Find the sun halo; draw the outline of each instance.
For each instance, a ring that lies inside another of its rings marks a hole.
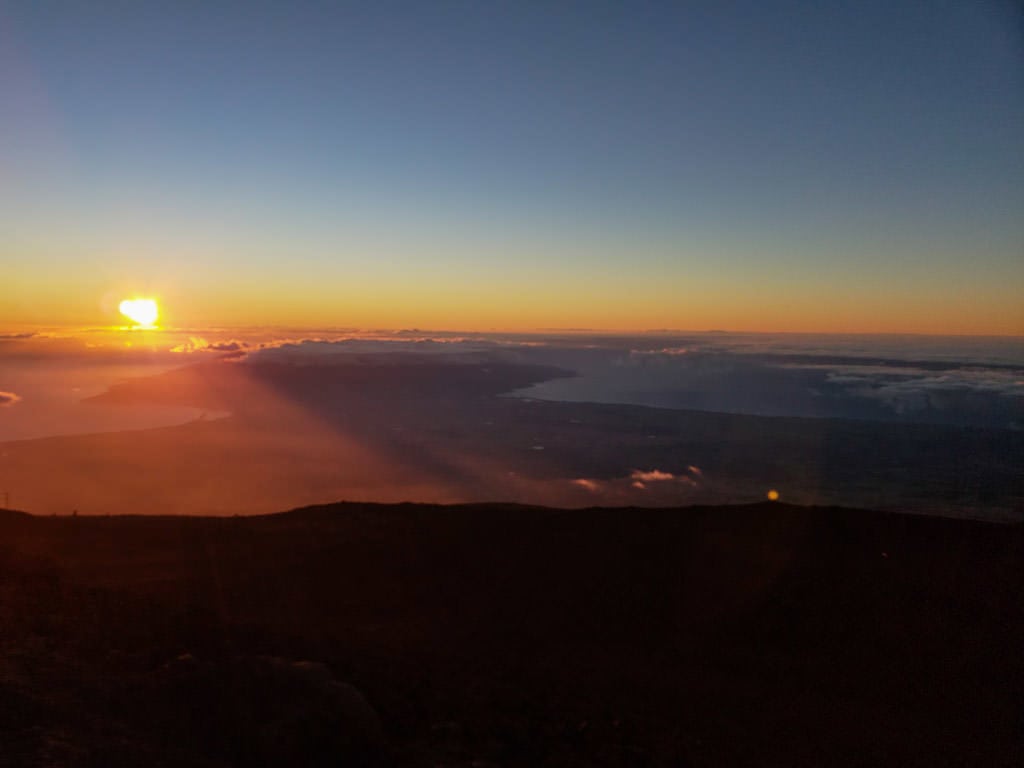
[[[147,298],[135,298],[122,300],[119,305],[119,312],[132,321],[136,327],[147,328],[153,328],[159,315],[158,303],[153,299]]]

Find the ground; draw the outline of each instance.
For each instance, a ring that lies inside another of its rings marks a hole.
[[[279,746],[290,745],[291,765],[491,766],[634,765],[638,766],[1017,765],[1024,747],[1021,727],[1024,529],[1014,525],[768,503],[737,507],[562,510],[501,505],[456,506],[339,504],[250,518],[0,516],[0,765],[282,765]],[[382,741],[369,736],[374,716],[383,727]]]

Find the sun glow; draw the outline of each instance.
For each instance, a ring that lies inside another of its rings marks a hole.
[[[140,298],[141,299],[126,299],[120,302],[119,311],[139,327],[148,328],[153,328],[157,319],[159,314],[156,300]]]

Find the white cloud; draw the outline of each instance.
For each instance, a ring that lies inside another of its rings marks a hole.
[[[13,405],[22,399],[20,396],[12,392],[4,391],[0,391],[0,407],[5,407]]]
[[[659,471],[657,468],[649,471],[638,470],[634,470],[630,477],[634,480],[643,482],[662,481],[667,481],[674,480],[676,476],[671,473]]]

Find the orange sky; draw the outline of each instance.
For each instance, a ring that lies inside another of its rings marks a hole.
[[[626,277],[589,272],[572,275],[556,270],[550,279],[528,272],[499,279],[425,274],[390,280],[329,275],[319,281],[315,276],[256,274],[234,280],[202,270],[175,269],[173,264],[142,279],[136,276],[88,275],[88,268],[52,272],[16,268],[0,310],[0,329],[26,325],[77,326],[122,324],[116,307],[122,298],[152,296],[160,302],[162,327],[258,326],[458,329],[467,331],[578,328],[633,331],[650,329],[725,330],[801,332],[1024,335],[1024,304],[1012,282],[999,286],[935,281],[915,292],[901,279],[882,285],[855,280],[835,283],[776,274],[745,282],[730,274],[695,275],[688,279],[639,274]]]

